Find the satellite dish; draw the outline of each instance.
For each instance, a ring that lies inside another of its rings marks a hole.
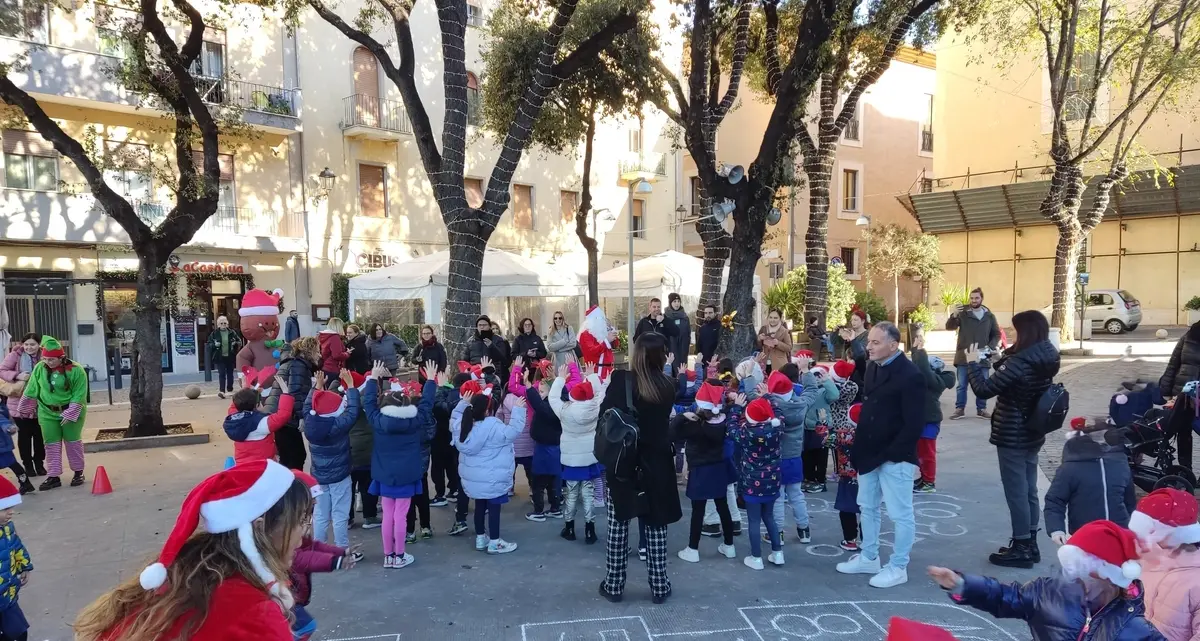
[[[780,221],[782,216],[781,212],[778,208],[772,207],[769,211],[767,215],[766,220],[767,224],[772,226],[777,225]]]

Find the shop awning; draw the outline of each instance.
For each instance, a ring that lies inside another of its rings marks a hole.
[[[967,189],[900,195],[898,200],[917,220],[923,232],[932,234],[982,229],[1007,228],[1049,224],[1039,212],[1041,202],[1049,190],[1050,182],[1046,180]],[[1137,172],[1118,188],[1105,215],[1106,220],[1190,213],[1200,211],[1200,165],[1188,165],[1175,169],[1173,182],[1161,177],[1156,179],[1152,172]],[[1084,195],[1085,207],[1089,195],[1100,177],[1093,176]]]

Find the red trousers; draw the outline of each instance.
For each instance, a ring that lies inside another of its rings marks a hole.
[[[921,476],[921,480],[928,483],[934,483],[936,474],[936,439],[930,439],[922,438],[918,440],[917,452]]]

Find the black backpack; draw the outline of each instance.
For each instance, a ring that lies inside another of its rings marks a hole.
[[[632,374],[625,375],[626,399],[626,408],[612,407],[605,411],[598,423],[594,444],[594,454],[597,459],[614,478],[627,481],[636,480],[639,468],[637,445],[639,434],[638,419],[632,398]]]
[[[1038,433],[1045,435],[1062,428],[1069,410],[1070,398],[1067,389],[1060,383],[1052,383],[1039,398],[1038,398],[1028,419],[1027,426]]]

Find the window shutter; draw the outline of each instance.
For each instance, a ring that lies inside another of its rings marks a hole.
[[[478,208],[482,206],[484,200],[483,195],[482,183],[481,179],[473,178],[465,178],[464,183],[465,193],[468,206],[472,208]]]
[[[380,165],[359,165],[359,177],[360,211],[361,215],[375,217],[386,217],[386,209],[385,168]]]
[[[234,156],[230,154],[218,154],[219,175],[219,179],[223,181],[230,181],[234,180]],[[203,174],[203,152],[198,150],[193,150],[193,161],[196,166],[197,173]]]
[[[513,196],[512,200],[513,222],[515,228],[522,229],[533,229],[532,194],[532,187],[525,185],[513,185]]]
[[[31,156],[54,157],[58,156],[51,143],[42,138],[40,134],[35,131],[13,130],[4,130],[3,135],[3,148],[5,153]]]
[[[560,205],[563,221],[568,223],[574,221],[578,208],[578,192],[566,190],[560,191]]]
[[[644,219],[643,220],[645,202],[644,200],[636,199],[634,200],[633,215],[636,220],[635,223],[635,229],[643,229]]]

